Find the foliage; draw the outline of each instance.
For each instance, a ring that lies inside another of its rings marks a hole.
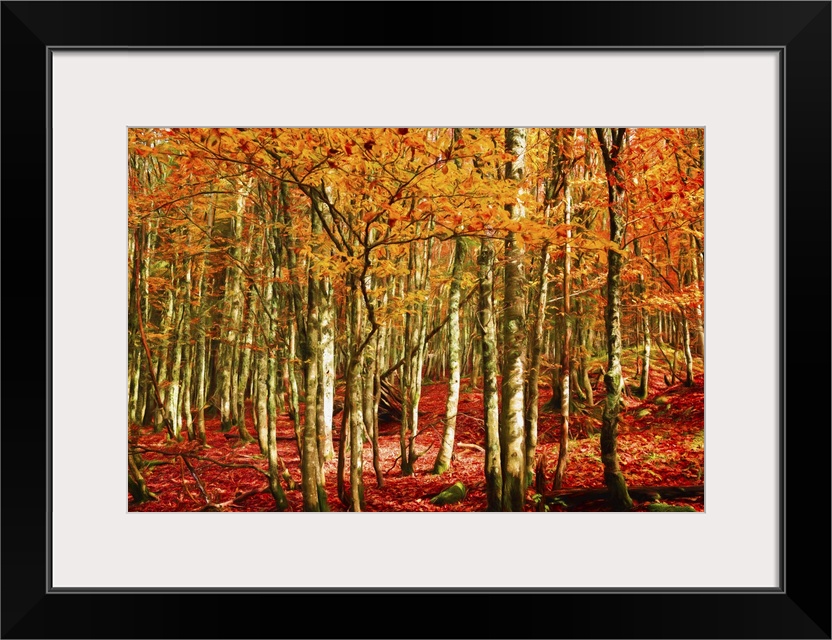
[[[476,304],[468,304],[479,283],[477,256],[481,239],[492,241],[496,256],[494,307],[498,324],[504,316],[502,279],[509,233],[523,249],[523,270],[533,275],[544,252],[549,258],[549,296],[543,324],[550,347],[540,364],[552,371],[564,321],[562,280],[569,239],[573,305],[569,321],[581,323],[572,349],[586,364],[602,360],[608,252],[624,257],[622,319],[627,345],[641,344],[640,313],[645,310],[664,342],[668,368],[682,351],[682,320],[690,324],[694,351],[703,352],[704,282],[704,130],[688,128],[627,129],[619,158],[619,180],[626,195],[625,234],[621,244],[609,241],[607,179],[596,133],[590,129],[528,129],[521,184],[505,180],[506,164],[518,160],[507,152],[504,128],[129,128],[128,129],[129,323],[129,415],[132,423],[160,425],[157,390],[177,434],[182,427],[190,434],[201,411],[231,412],[225,427],[261,420],[247,404],[266,388],[269,420],[275,411],[291,413],[300,426],[311,345],[307,332],[317,320],[317,283],[332,312],[333,374],[346,381],[349,364],[361,357],[362,381],[389,370],[399,376],[408,319],[424,316],[426,349],[423,378],[441,379],[447,372],[449,353],[444,343],[454,247],[460,237],[466,254],[461,281],[462,375],[476,382],[482,346],[477,331]],[[414,256],[427,275],[422,286],[410,286]],[[566,182],[573,202],[570,223],[564,223]],[[519,202],[527,212],[522,220],[512,219],[509,210]],[[238,397],[232,410],[225,407],[234,392]],[[538,285],[530,277],[527,300]]]

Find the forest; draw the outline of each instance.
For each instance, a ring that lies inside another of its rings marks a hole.
[[[619,511],[704,511],[704,128],[459,128],[128,128],[128,511],[181,511]]]

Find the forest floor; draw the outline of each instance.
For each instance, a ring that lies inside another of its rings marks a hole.
[[[379,450],[384,486],[378,489],[373,469],[371,443],[364,444],[364,474],[366,511],[486,511],[486,500],[482,450],[467,445],[485,446],[482,391],[470,389],[470,380],[463,379],[458,411],[455,452],[450,471],[440,476],[430,474],[442,436],[447,383],[423,384],[416,451],[425,452],[416,462],[414,475],[401,478],[398,423],[380,424]],[[148,487],[159,499],[135,505],[128,493],[128,510],[142,512],[197,511],[206,506],[203,489],[213,503],[226,503],[229,511],[274,511],[276,506],[267,486],[267,477],[255,468],[267,470],[267,464],[256,443],[241,446],[236,429],[224,435],[220,430],[219,417],[206,419],[207,447],[203,449],[197,442],[174,442],[146,427],[139,430],[138,445],[145,449],[165,450],[165,454],[144,451],[143,456],[152,466],[144,471]],[[665,369],[654,364],[649,392],[645,401],[626,395],[619,425],[618,450],[621,468],[629,486],[671,485],[684,486],[704,484],[704,394],[702,370],[698,366],[692,387],[684,387],[680,381],[670,387],[662,380]],[[579,435],[571,441],[563,488],[591,488],[604,486],[598,434],[586,435],[587,427],[599,428],[604,393],[596,386],[595,407],[571,417],[570,433]],[[278,419],[278,450],[298,487],[286,492],[291,511],[302,511],[299,457],[291,421],[284,415]],[[540,412],[538,456],[544,455],[547,483],[550,488],[558,454],[561,420],[558,414]],[[461,480],[469,490],[464,501],[444,506],[433,505],[429,500],[445,488]],[[337,463],[335,459],[325,464],[329,510],[345,511],[336,491]],[[697,511],[704,511],[703,496],[661,501],[672,505],[690,505]],[[193,457],[188,458],[202,488],[175,451],[242,467],[228,467]],[[610,508],[602,499],[569,509],[576,511],[606,511]],[[527,494],[527,510],[536,511],[535,492],[531,486]],[[541,407],[551,398],[551,389],[541,384]],[[342,412],[334,418],[336,452]],[[250,410],[247,414],[248,431],[256,437]],[[646,511],[647,502],[635,502],[635,511]]]

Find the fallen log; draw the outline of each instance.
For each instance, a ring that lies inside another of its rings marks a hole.
[[[644,486],[628,487],[628,492],[631,498],[640,501],[656,502],[660,500],[694,497],[704,495],[704,484],[687,486]],[[600,488],[579,488],[563,489],[547,492],[544,496],[546,504],[564,506],[568,508],[578,506],[590,502],[606,499],[608,495],[608,490],[605,486]]]
[[[457,442],[455,445],[455,448],[466,449],[472,449],[480,452],[485,454],[485,449],[481,446],[477,444]]]
[[[464,483],[460,482],[456,482],[456,483],[448,487],[430,500],[431,503],[438,506],[442,506],[459,502],[466,498],[468,490]]]
[[[201,512],[210,512],[227,511],[229,507],[236,503],[243,501],[247,498],[261,493],[265,493],[269,491],[269,487],[266,486],[244,492],[237,495],[232,499],[219,503],[209,503],[198,510]]]

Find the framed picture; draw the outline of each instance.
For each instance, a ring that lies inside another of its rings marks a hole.
[[[828,400],[813,397],[828,358],[830,2],[666,3],[529,3],[364,5],[357,3],[72,3],[4,2],[2,26],[4,107],[4,250],[6,317],[3,459],[2,635],[6,637],[242,637],[275,633],[277,620],[245,613],[255,598],[310,614],[308,636],[431,635],[430,613],[463,595],[463,609],[516,602],[517,615],[449,616],[453,635],[613,637],[830,637]],[[257,514],[128,514],[123,483],[127,225],[127,127],[378,127],[459,126],[705,127],[708,350],[705,401],[707,490],[705,513],[689,514]],[[373,629],[315,611],[363,594],[379,596],[401,613],[424,606],[425,631]],[[169,607],[175,593],[194,605],[171,626],[153,613]]]

